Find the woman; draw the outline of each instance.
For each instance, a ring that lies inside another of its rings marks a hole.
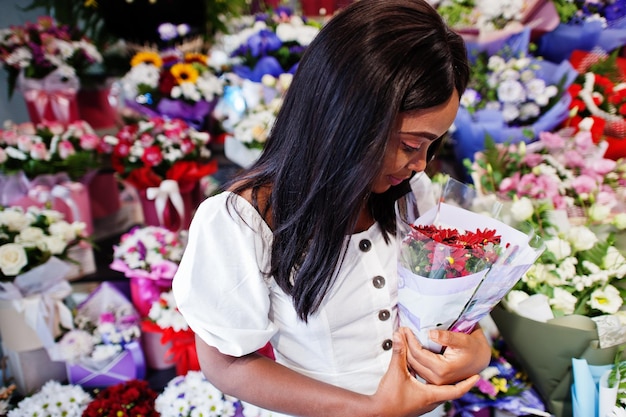
[[[447,347],[443,355],[424,350],[411,332],[398,326],[397,307],[396,201],[411,186],[418,188],[426,178],[412,175],[424,171],[432,150],[453,121],[470,74],[463,42],[424,0],[359,0],[333,17],[310,45],[300,63],[264,151],[257,163],[227,186],[226,191],[201,203],[190,228],[189,242],[173,284],[178,307],[197,336],[197,349],[202,370],[210,381],[222,391],[260,407],[295,416],[414,416],[427,412],[443,402],[463,395],[477,380],[476,374],[488,364],[491,352],[480,329],[468,335],[443,331],[431,332],[432,340]],[[255,352],[269,341],[274,348],[275,362]]]

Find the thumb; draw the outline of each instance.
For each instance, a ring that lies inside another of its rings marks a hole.
[[[401,331],[396,331],[393,335],[393,347],[391,360],[389,368],[394,369],[400,369],[406,371],[408,374],[407,353],[407,342],[406,337]]]

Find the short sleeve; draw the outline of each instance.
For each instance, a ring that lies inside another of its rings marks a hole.
[[[255,209],[243,198],[228,192],[224,192],[209,198],[200,204],[191,223],[187,245],[173,282],[173,291],[177,306],[192,330],[206,343],[217,348],[222,353],[234,356],[241,356],[255,351],[266,345],[277,329],[269,319],[270,301],[269,290],[263,274],[269,267],[272,234],[270,229]]]

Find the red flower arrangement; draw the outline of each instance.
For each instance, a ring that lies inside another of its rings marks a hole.
[[[89,403],[82,415],[84,417],[159,417],[160,414],[155,410],[155,401],[158,395],[156,391],[150,388],[147,381],[134,379],[108,387],[98,392],[93,401]]]
[[[603,141],[609,142],[605,157],[616,160],[626,155],[626,75],[626,60],[614,54],[610,56],[578,50],[572,53],[570,61],[580,74],[575,83],[570,86],[568,91],[572,98],[570,106],[571,114],[565,125],[576,127],[584,118],[591,118],[593,122],[591,132],[596,143]]]
[[[461,232],[455,229],[443,228],[433,225],[411,225],[411,229],[404,240],[401,253],[406,265],[411,265],[412,272],[418,275],[436,279],[461,277],[484,270],[489,267],[497,260],[500,253],[501,237],[492,229]]]

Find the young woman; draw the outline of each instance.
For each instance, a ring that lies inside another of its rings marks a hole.
[[[259,162],[228,184],[225,191],[201,203],[190,228],[189,242],[173,284],[178,307],[197,336],[197,348],[203,372],[221,391],[263,408],[294,416],[328,417],[413,416],[427,412],[443,402],[461,396],[471,388],[490,359],[490,348],[480,328],[469,335],[435,330],[430,338],[447,347],[443,355],[424,350],[410,331],[398,326],[397,289],[396,204],[403,194],[428,182],[422,174],[434,148],[453,122],[470,73],[463,40],[449,29],[425,0],[359,0],[338,13],[324,26],[302,59]],[[271,341],[276,361],[254,353]]]

